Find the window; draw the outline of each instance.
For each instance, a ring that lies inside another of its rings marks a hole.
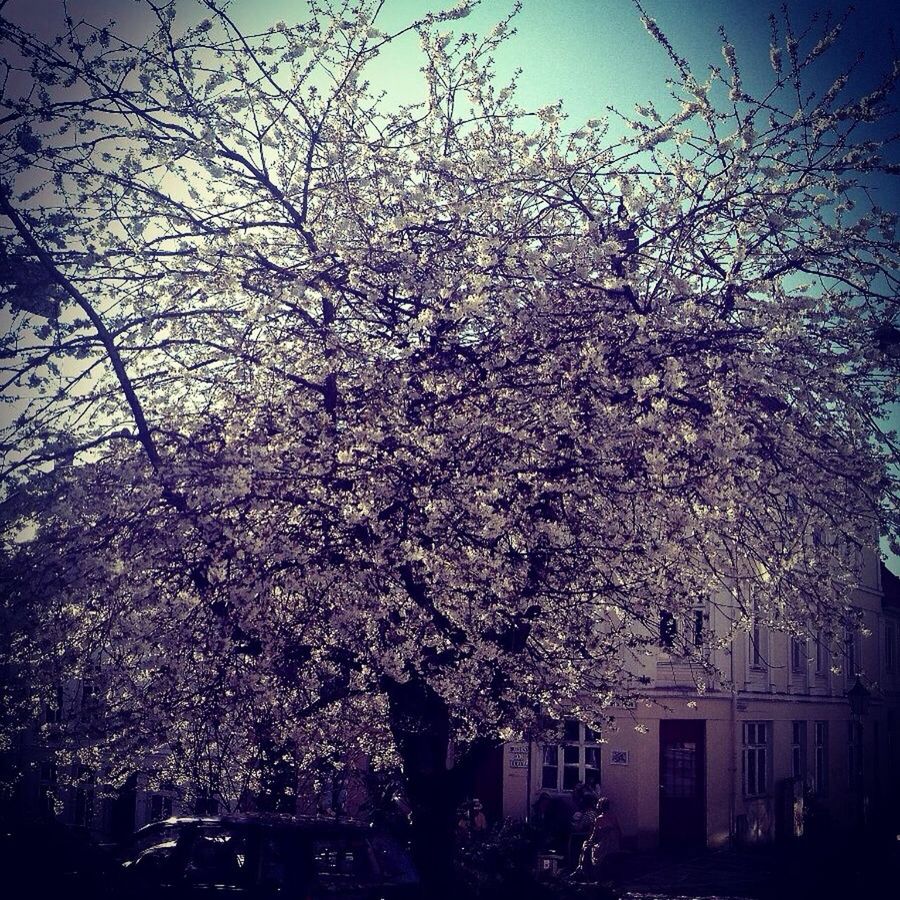
[[[46,703],[45,708],[45,722],[49,724],[53,724],[62,722],[63,706],[63,693],[61,687],[57,687],[52,700]]]
[[[219,808],[219,803],[218,799],[212,796],[208,791],[204,790],[195,798],[195,813],[199,816],[217,816]]]
[[[793,674],[801,674],[806,672],[807,663],[806,640],[798,637],[790,637],[790,648],[791,670]]]
[[[673,649],[677,636],[677,622],[673,614],[667,611],[660,612],[659,635],[659,642],[660,646],[666,649]]]
[[[226,888],[244,887],[248,885],[250,875],[247,864],[247,830],[236,828],[224,828],[220,826],[204,826],[199,829],[192,844],[185,869],[185,881],[190,885],[222,891]]]
[[[757,603],[755,598],[752,605],[752,622],[749,637],[749,656],[751,669],[764,669],[767,665],[767,644],[768,634],[766,629],[760,623]]]
[[[152,826],[143,830],[132,840],[129,856],[129,860],[138,873],[146,872],[156,883],[173,881],[181,875],[177,850],[179,839],[183,834],[178,827],[171,826],[163,827]]]
[[[708,617],[708,613],[705,607],[692,609],[692,635],[694,647],[702,650],[706,636]]]
[[[769,739],[770,723],[766,722],[745,722],[743,726],[743,791],[745,796],[751,797],[764,795],[768,788]]]
[[[343,773],[338,770],[323,776],[319,783],[319,790],[317,800],[318,809],[321,814],[339,816],[344,815],[347,801],[347,789]],[[294,800],[293,796],[285,791],[276,801],[278,811],[289,813]]]
[[[559,762],[559,746],[555,745],[544,745],[542,749],[542,778],[541,785],[543,789],[558,790]]]
[[[150,821],[158,821],[167,819],[172,816],[173,806],[173,801],[171,796],[159,793],[150,794],[149,815]]]
[[[826,670],[824,636],[821,630],[816,633],[815,646],[815,673],[823,676]]]
[[[661,787],[667,799],[697,799],[700,788],[698,773],[701,760],[697,741],[667,741],[661,751],[660,766],[660,777]]]
[[[541,788],[549,790],[571,791],[580,782],[590,786],[600,784],[600,751],[597,734],[588,727],[574,719],[566,719],[563,723],[562,730],[563,744],[544,745],[542,752],[542,771]]]
[[[887,623],[885,626],[884,639],[884,664],[886,672],[893,672],[896,664],[896,632],[893,623]]]
[[[750,640],[750,664],[752,669],[764,669],[766,666],[766,651],[765,644],[767,636],[765,629],[754,621],[749,638]]]
[[[827,794],[828,786],[828,722],[818,720],[815,724],[815,758],[814,789],[818,795],[823,796]]]
[[[164,848],[175,848],[178,842],[179,835],[184,826],[177,826],[169,824],[155,824],[143,829],[132,837],[129,844],[129,857],[138,858],[148,851]]]
[[[804,721],[794,721],[792,724],[792,743],[791,747],[792,771],[792,777],[801,781],[805,781],[806,777],[806,753],[807,723]]]
[[[704,646],[707,628],[708,614],[705,606],[698,606],[678,618],[671,612],[664,610],[660,612],[659,623],[659,646],[670,652],[677,652],[679,632],[683,633],[681,646],[686,653],[691,646],[697,650],[702,650]]]

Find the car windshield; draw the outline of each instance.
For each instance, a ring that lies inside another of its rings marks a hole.
[[[134,861],[141,857],[149,850],[160,850],[164,848],[175,848],[180,832],[178,826],[172,823],[158,823],[141,830],[133,836],[126,852],[127,859]]]
[[[192,843],[185,870],[185,880],[189,884],[207,887],[243,887],[248,882],[248,837],[246,829],[224,827],[216,825],[204,825],[199,828]]]

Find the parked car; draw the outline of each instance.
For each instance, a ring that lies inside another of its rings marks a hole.
[[[135,833],[122,855],[120,893],[126,898],[168,898],[229,897],[280,898],[287,900],[396,900],[418,897],[418,878],[408,851],[389,836],[352,821],[316,818],[235,817],[177,818],[151,824]]]

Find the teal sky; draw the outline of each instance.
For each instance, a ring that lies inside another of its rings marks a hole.
[[[644,30],[632,0],[523,0],[523,9],[516,21],[518,34],[497,58],[501,74],[522,66],[522,103],[541,104],[564,98],[574,118],[592,117],[607,104],[627,105],[657,95],[671,68],[664,54]],[[768,13],[780,9],[780,0],[644,0],[644,7],[669,36],[678,51],[702,73],[707,62],[722,63],[717,25],[724,24],[743,61],[745,79],[751,84],[758,75],[768,73]],[[900,4],[886,0],[831,0],[788,0],[789,11],[799,31],[817,14],[821,20],[829,8],[839,18],[851,4],[856,10],[848,24],[841,58],[849,61],[859,49],[865,51],[864,75],[889,67],[896,39],[891,30],[900,22]],[[304,0],[232,0],[229,11],[249,31],[278,20],[293,21],[307,17]],[[67,0],[72,16],[100,23],[113,17],[126,31],[152,19],[136,0]],[[63,0],[7,0],[3,14],[43,32],[62,17]],[[386,0],[380,21],[384,28],[410,21],[427,10],[453,7],[456,0]],[[483,0],[472,16],[454,23],[459,30],[485,30],[509,11],[513,0]],[[385,75],[384,88],[406,90],[417,80],[414,38],[396,58],[397,67]],[[188,0],[177,4],[189,18],[197,16],[198,4]]]
[[[651,99],[662,105],[667,95],[666,80],[674,71],[665,53],[646,32],[632,0],[522,0],[523,8],[516,21],[517,34],[497,52],[497,74],[503,81],[521,67],[519,104],[532,109],[563,99],[573,131],[587,118],[602,116],[609,104],[629,114],[635,105]],[[769,12],[778,10],[783,0],[643,0],[643,4],[702,81],[710,64],[723,64],[718,26],[723,25],[736,48],[745,84],[749,91],[769,85],[772,75],[769,62]],[[838,20],[854,5],[840,44],[815,64],[813,84],[820,92],[860,53],[865,54],[857,72],[857,91],[872,87],[900,53],[894,29],[900,22],[900,3],[894,0],[788,0],[787,5],[796,30],[800,33],[818,17],[811,34],[820,34],[829,9]],[[417,37],[410,33],[366,71],[374,86],[401,103],[423,97]],[[100,24],[115,18],[121,31],[138,37],[154,19],[140,0],[67,0],[71,15]],[[231,0],[229,12],[247,32],[257,31],[278,20],[299,21],[309,15],[305,0]],[[7,0],[2,13],[43,34],[55,33],[63,15],[63,0]],[[428,11],[453,7],[457,0],[386,0],[377,25],[383,30],[401,27]],[[514,0],[483,0],[470,16],[451,24],[456,30],[485,31],[509,13]],[[176,0],[187,21],[202,17],[201,5],[193,0]],[[900,206],[900,191],[883,186],[892,193],[880,201],[885,208]],[[900,132],[900,117],[893,125]]]
[[[671,64],[663,51],[645,31],[632,0],[525,0],[516,22],[517,33],[497,54],[498,75],[504,79],[521,67],[519,103],[532,108],[563,99],[574,129],[584,119],[601,115],[608,104],[629,112],[635,103],[665,98],[665,79],[672,74]],[[645,9],[666,32],[678,53],[687,58],[698,76],[704,77],[708,63],[723,64],[718,26],[723,24],[737,49],[746,85],[751,91],[771,79],[768,55],[769,39],[768,13],[779,9],[783,0],[643,0]],[[857,0],[838,50],[829,53],[814,74],[821,90],[829,85],[837,71],[861,51],[866,55],[858,72],[860,85],[870,86],[900,52],[893,30],[900,21],[900,3],[890,0]],[[410,34],[369,72],[374,84],[402,102],[421,96],[417,39]],[[139,0],[67,0],[71,15],[101,24],[113,17],[122,31],[138,35],[153,18]],[[258,30],[277,20],[298,21],[308,16],[305,0],[232,0],[228,12],[248,31]],[[62,21],[63,0],[7,0],[2,13],[46,35]],[[452,8],[457,0],[386,0],[378,23],[383,30],[404,25],[428,10]],[[840,19],[851,4],[850,0],[787,0],[795,28],[801,32],[816,15],[821,23],[829,9]],[[514,0],[483,0],[473,14],[452,24],[457,30],[484,31],[507,14]],[[187,19],[200,18],[200,5],[192,0],[178,0],[177,5]]]
[[[517,35],[498,53],[497,64],[501,78],[522,67],[520,104],[535,107],[563,99],[574,124],[600,114],[610,103],[629,112],[635,103],[660,98],[673,68],[663,50],[647,35],[632,0],[523,0],[523,8],[516,20]],[[701,77],[709,63],[723,64],[718,26],[723,24],[736,48],[749,89],[770,79],[768,11],[778,11],[781,0],[768,4],[763,0],[644,0],[645,9],[667,33],[678,53],[687,58]],[[863,50],[865,58],[860,68],[860,82],[869,85],[890,66],[895,53],[892,29],[900,20],[900,5],[886,0],[857,0],[842,44],[815,74],[825,88],[839,69]],[[379,69],[379,86],[405,97],[411,95],[419,84],[414,36]],[[236,0],[232,10],[247,27],[278,19],[289,20],[304,5],[296,0]],[[427,9],[453,7],[454,0],[434,4],[418,0],[387,0],[380,20],[383,28],[404,24]],[[848,0],[825,3],[816,0],[789,0],[788,10],[799,32],[817,15],[821,23],[829,7],[839,19],[851,4]],[[511,10],[513,0],[484,0],[472,15],[454,24],[457,30],[485,30]]]

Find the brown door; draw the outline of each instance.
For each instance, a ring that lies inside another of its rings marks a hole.
[[[660,844],[669,847],[689,847],[704,846],[706,842],[705,791],[705,720],[661,720],[660,725]]]

